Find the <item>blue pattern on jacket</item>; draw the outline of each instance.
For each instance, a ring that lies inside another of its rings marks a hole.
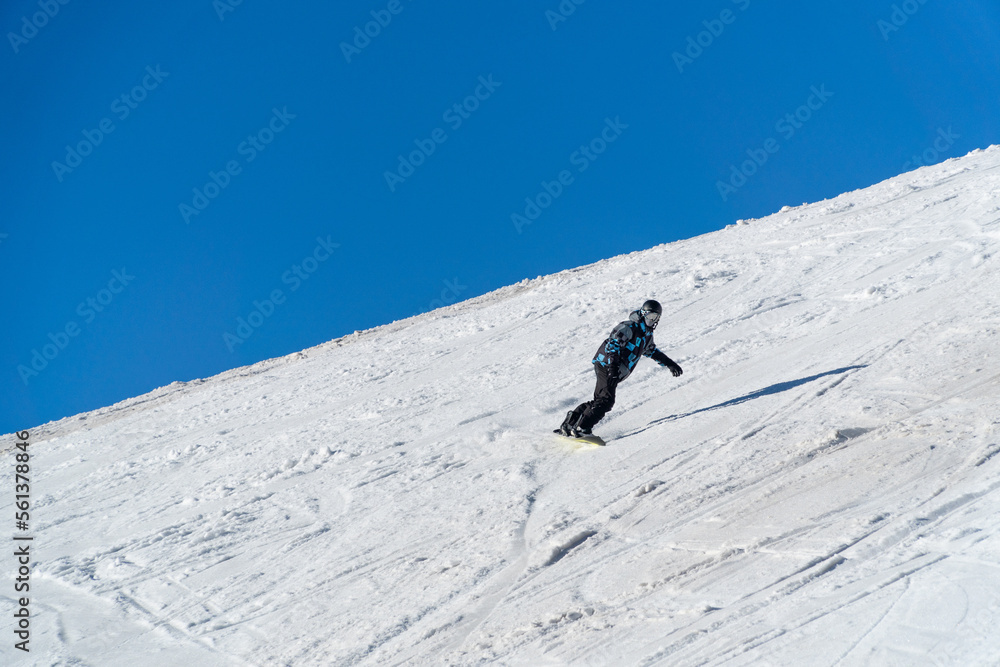
[[[592,362],[609,369],[609,376],[614,368],[618,368],[617,377],[619,381],[628,377],[642,356],[653,358],[661,366],[667,366],[668,357],[656,348],[653,339],[653,332],[648,327],[638,311],[634,311],[627,320],[617,325],[598,350]]]

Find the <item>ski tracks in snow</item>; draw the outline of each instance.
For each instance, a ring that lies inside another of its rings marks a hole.
[[[37,638],[49,663],[138,664],[151,652],[174,664],[453,664],[736,665],[801,664],[984,663],[1000,652],[994,629],[1000,621],[1000,445],[996,343],[1000,328],[997,148],[815,204],[790,208],[763,220],[516,285],[454,306],[203,381],[176,384],[120,404],[33,430],[39,540]],[[566,411],[594,390],[590,356],[611,327],[646,298],[658,298],[668,313],[656,334],[657,344],[686,369],[677,379],[645,360],[619,391],[617,405],[599,427],[609,446],[575,453],[556,446],[548,434]]]

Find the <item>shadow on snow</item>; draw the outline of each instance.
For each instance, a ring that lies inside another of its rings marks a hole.
[[[687,413],[663,417],[652,421],[645,427],[629,433],[622,437],[638,434],[656,425],[689,417],[702,413],[726,408],[741,404],[759,398],[785,392],[803,385],[828,376],[843,374],[866,367],[866,365],[853,365],[832,370],[795,380],[777,383],[737,398],[731,399],[715,405],[695,410]],[[825,388],[819,395],[826,392]]]

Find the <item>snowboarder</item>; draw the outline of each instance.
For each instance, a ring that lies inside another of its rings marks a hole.
[[[653,339],[653,331],[656,327],[662,313],[662,306],[656,300],[646,300],[640,309],[632,312],[627,320],[617,325],[598,350],[593,360],[597,381],[593,400],[583,403],[569,413],[556,433],[576,438],[592,436],[592,429],[614,405],[617,385],[631,373],[641,356],[650,357],[661,366],[668,368],[675,377],[683,373],[680,366],[655,347]]]

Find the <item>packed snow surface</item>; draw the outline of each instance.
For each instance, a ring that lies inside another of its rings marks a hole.
[[[1000,147],[992,147],[861,190],[698,237],[511,286],[477,299],[204,380],[175,384],[111,407],[31,429],[34,556],[30,655],[15,650],[9,632],[0,646],[3,664],[155,665],[1000,665],[1000,194]],[[680,379],[646,359],[619,388],[618,403],[597,429],[609,446],[582,450],[550,433],[567,411],[593,392],[592,355],[607,333],[648,297],[660,300],[666,313],[656,333],[657,345],[685,368]],[[12,557],[7,557],[0,613],[10,621],[15,607]],[[13,489],[6,489],[0,514],[12,516]],[[12,436],[3,437],[4,458],[13,465]]]

